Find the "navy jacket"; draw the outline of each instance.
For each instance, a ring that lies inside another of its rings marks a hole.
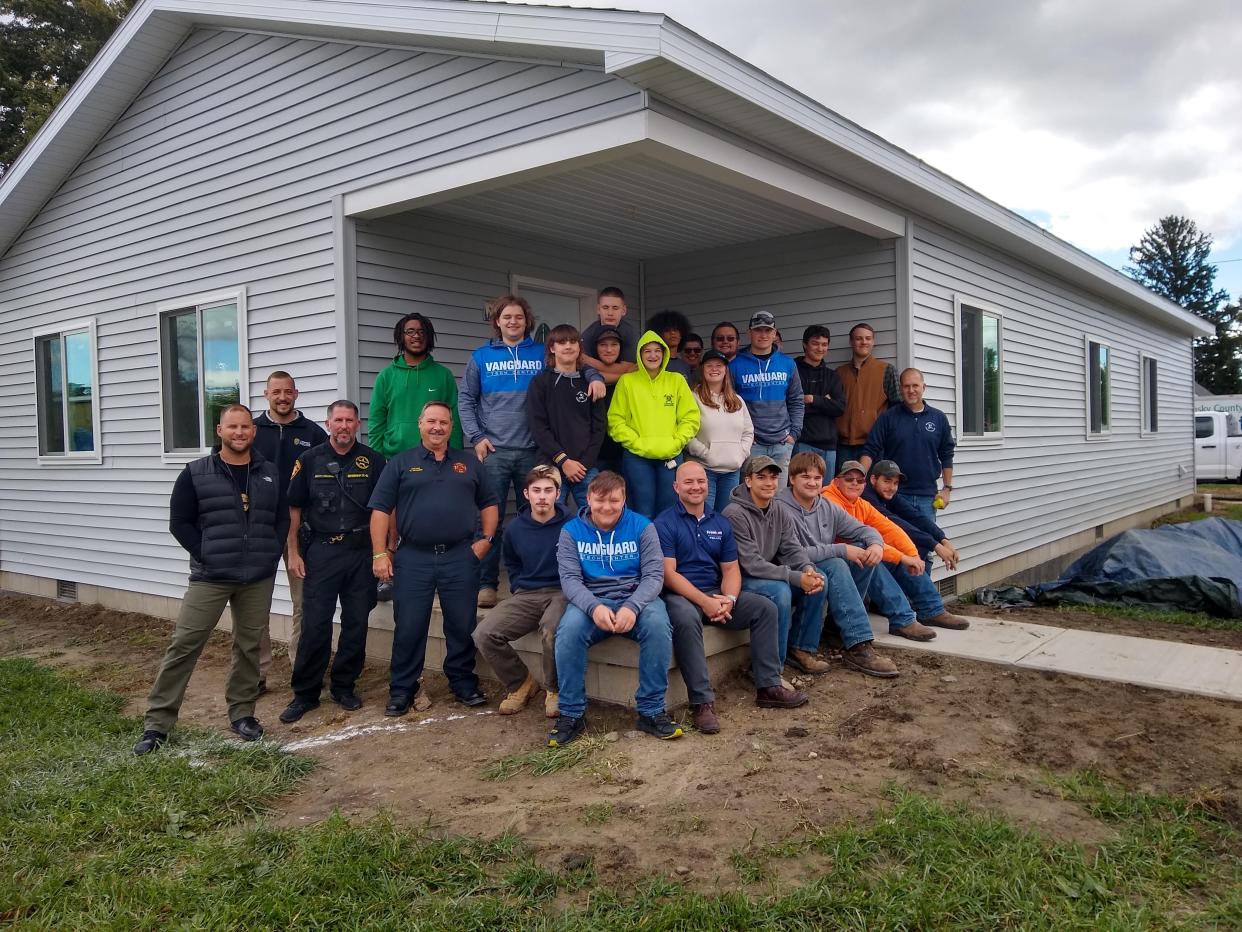
[[[927,554],[948,537],[938,525],[898,496],[889,501],[879,495],[868,480],[862,497],[882,514],[900,527],[911,539],[921,554]]]
[[[561,586],[557,557],[557,549],[561,530],[572,515],[562,504],[556,503],[554,517],[542,525],[531,517],[529,504],[523,504],[516,519],[506,526],[502,540],[502,554],[509,577],[510,589],[513,593],[543,588]]]
[[[280,424],[270,419],[269,413],[265,411],[254,418],[256,432],[253,447],[266,459],[275,465],[280,483],[281,501],[285,500],[288,484],[291,478],[295,462],[301,454],[327,441],[328,436],[325,430],[299,412],[297,417],[289,424]]]
[[[811,366],[802,355],[795,360],[804,395],[813,395],[813,401],[806,406],[802,433],[799,437],[800,442],[825,450],[835,450],[838,444],[838,432],[837,419],[845,411],[845,391],[837,371],[822,360],[818,366]]]
[[[943,469],[952,466],[955,443],[948,420],[943,412],[925,403],[922,412],[914,413],[903,403],[889,408],[879,416],[871,430],[863,452],[873,460],[890,459],[896,462],[907,477],[902,483],[901,491],[911,495],[934,496],[938,490],[937,484]]]

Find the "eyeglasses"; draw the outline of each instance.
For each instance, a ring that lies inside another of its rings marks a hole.
[[[409,328],[402,331],[404,336],[422,336],[427,332],[421,328]]]
[[[865,482],[865,478],[860,476],[851,475],[847,476],[839,477],[841,482],[848,484],[862,484]]]

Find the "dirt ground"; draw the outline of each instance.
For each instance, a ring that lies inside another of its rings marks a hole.
[[[601,877],[663,872],[705,889],[738,882],[730,854],[841,820],[869,818],[894,782],[942,799],[989,809],[1057,838],[1097,843],[1107,829],[1049,787],[1047,775],[1092,768],[1128,787],[1212,798],[1227,817],[1242,822],[1242,704],[895,650],[902,676],[884,682],[838,668],[809,684],[812,702],[798,711],[759,710],[743,674],[717,685],[722,734],[662,742],[632,732],[632,715],[616,708],[593,708],[588,714],[592,735],[612,734],[594,767],[495,782],[482,777],[488,763],[542,747],[547,729],[540,699],[518,716],[479,715],[454,703],[441,676],[429,673],[430,711],[385,720],[386,668],[369,663],[358,689],[366,706],[352,715],[327,702],[291,727],[276,719],[288,699],[288,661],[280,655],[269,678],[274,690],[260,699],[258,714],[271,739],[283,742],[329,737],[347,726],[375,726],[371,732],[303,750],[321,763],[300,792],[284,801],[275,818],[291,825],[322,819],[335,810],[360,818],[386,808],[411,826],[490,837],[509,829],[523,836],[551,867],[592,859]],[[138,715],[172,626],[168,621],[5,594],[0,597],[0,656],[25,656],[75,671],[84,681],[131,696],[130,711]],[[227,725],[222,691],[230,640],[218,632],[205,650],[182,710],[182,720],[223,731]],[[1047,610],[1025,610],[1023,619],[1066,624]],[[802,867],[793,859],[782,868],[795,880]],[[1113,621],[1088,617],[1116,631]]]

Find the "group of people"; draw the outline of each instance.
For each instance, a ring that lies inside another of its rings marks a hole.
[[[217,450],[189,464],[176,480],[170,502],[170,530],[190,556],[190,579],[171,641],[151,692],[138,755],[166,742],[198,656],[227,604],[233,617],[233,661],[225,688],[231,729],[246,741],[264,734],[253,712],[272,660],[268,622],[276,569],[284,559],[294,608],[289,641],[293,696],[279,719],[291,724],[319,705],[325,673],[333,702],[350,711],[363,706],[355,691],[378,585],[390,588],[395,614],[387,716],[430,707],[421,679],[434,597],[439,597],[446,648],[442,669],[456,700],[469,707],[487,704],[474,667],[477,649],[506,688],[499,713],[517,714],[543,689],[554,748],[575,740],[585,729],[587,654],[593,644],[617,634],[638,642],[637,728],[662,739],[683,734],[664,706],[671,658],[686,682],[695,729],[710,734],[720,730],[703,642],[704,625],[749,630],[756,705],[792,709],[809,701],[782,673],[825,674],[825,621],[846,665],[869,676],[896,677],[897,665],[874,649],[867,602],[904,638],[931,640],[937,627],[963,629],[967,621],[947,611],[930,576],[933,555],[955,568],[958,554],[934,518],[951,498],[953,437],[945,415],[923,401],[924,377],[874,358],[875,330],[864,322],[850,330],[851,361],[833,370],[825,361],[831,338],[826,326],[807,327],[797,359],[784,355],[773,314],[761,310],[749,318],[747,347],[733,323],[717,324],[707,346],[680,312],[659,312],[637,336],[620,289],[604,288],[597,297],[598,319],[583,331],[564,323],[536,342],[534,313],[525,298],[505,294],[489,308],[494,338],[471,354],[461,385],[434,357],[436,331],[427,316],[409,313],[394,325],[395,358],[377,377],[369,407],[368,446],[359,442],[359,408],[344,398],[328,406],[324,430],[298,411],[295,379],[274,371],[265,384],[266,411],[257,417],[239,403],[220,411]],[[522,662],[512,642],[537,630],[543,643],[539,677]],[[510,596],[499,599],[500,561],[507,568]],[[332,622],[339,602],[341,628],[333,659]],[[510,489],[519,509],[515,520],[505,521]]]

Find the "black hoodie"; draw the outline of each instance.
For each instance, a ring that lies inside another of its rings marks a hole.
[[[567,374],[558,372],[555,368],[548,368],[536,375],[528,387],[527,413],[530,432],[542,457],[558,467],[567,458],[576,460],[589,469],[595,466],[601,445],[606,435],[607,402],[591,401],[587,393],[588,385],[582,370]]]
[[[280,482],[281,502],[285,500],[294,465],[300,455],[313,447],[325,442],[329,439],[325,430],[299,412],[294,420],[287,424],[280,424],[272,420],[266,411],[254,418],[256,434],[253,446],[269,461],[275,464]]]

